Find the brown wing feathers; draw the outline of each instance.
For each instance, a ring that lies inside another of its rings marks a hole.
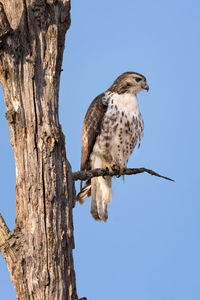
[[[89,107],[84,119],[83,126],[82,138],[81,155],[81,170],[89,169],[90,168],[89,163],[89,158],[96,140],[97,135],[100,133],[102,121],[104,115],[107,109],[107,105],[104,105],[106,104],[102,102],[102,97],[103,98],[105,94],[103,93],[101,94],[95,98]]]

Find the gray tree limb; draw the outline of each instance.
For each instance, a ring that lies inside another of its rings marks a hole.
[[[107,169],[96,169],[85,171],[79,171],[72,173],[73,178],[76,182],[76,180],[81,180],[83,181],[88,180],[94,177],[103,176],[113,176],[130,175],[134,175],[142,173],[147,173],[151,175],[165,179],[165,180],[174,181],[174,180],[168,177],[161,175],[154,171],[146,168],[125,168],[122,170],[114,170],[111,172]]]

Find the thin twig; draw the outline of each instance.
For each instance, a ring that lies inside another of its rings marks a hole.
[[[146,172],[146,173],[150,173],[148,174],[159,177],[165,179],[165,180],[174,181],[174,180],[165,176],[161,175],[157,173],[152,170],[144,168],[125,168],[122,170],[114,170],[111,172],[107,169],[96,169],[85,171],[80,171],[72,173],[72,174],[74,181],[79,180],[84,180],[82,181],[88,180],[94,177],[103,176],[118,176],[118,177],[122,175],[133,175]]]

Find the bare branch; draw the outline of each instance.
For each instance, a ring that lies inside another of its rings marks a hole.
[[[133,175],[146,172],[146,173],[150,173],[148,174],[159,177],[165,179],[165,180],[174,181],[174,180],[165,176],[161,175],[157,173],[152,170],[144,168],[125,168],[121,170],[118,170],[116,169],[111,172],[107,169],[96,169],[85,171],[80,171],[72,173],[72,174],[74,181],[79,180],[84,180],[82,181],[88,180],[94,177],[103,176],[115,176],[119,177],[122,175]]]
[[[1,249],[10,238],[13,234],[9,229],[6,224],[1,214],[0,215],[0,252],[1,250]]]

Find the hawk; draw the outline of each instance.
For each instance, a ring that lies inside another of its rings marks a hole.
[[[144,89],[148,91],[149,87],[144,76],[135,72],[125,72],[116,79],[109,89],[95,98],[89,107],[85,116],[83,124],[81,155],[81,170],[89,170],[99,168],[108,168],[110,171],[113,168],[121,170],[127,165],[129,157],[138,143],[140,147],[141,138],[143,134],[144,123],[138,106],[137,93]],[[91,214],[95,220],[103,221],[107,221],[108,216],[107,209],[107,203],[111,203],[111,191],[112,179],[109,175],[104,177],[96,177],[87,181],[85,186],[81,190],[76,199],[82,204],[87,197],[91,196]]]

